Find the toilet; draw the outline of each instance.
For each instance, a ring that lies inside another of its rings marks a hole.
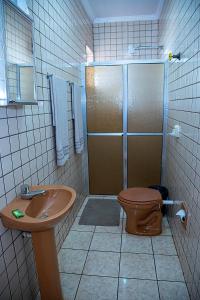
[[[120,204],[123,208],[125,212],[127,217],[126,222],[126,232],[131,234],[147,236],[152,236],[159,235],[162,231],[162,214],[161,210],[163,202],[162,197],[159,191],[149,188],[145,188],[135,187],[133,188],[129,188],[121,191],[118,196],[118,200]]]

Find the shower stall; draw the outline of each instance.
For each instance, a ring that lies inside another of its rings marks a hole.
[[[89,176],[89,184],[90,194],[97,195],[97,194],[116,195],[123,189],[127,187],[143,186],[144,187],[155,184],[160,184],[161,175],[163,139],[164,99],[164,81],[165,67],[164,62],[143,62],[107,64],[92,64],[85,67],[86,103],[86,116],[88,148]]]

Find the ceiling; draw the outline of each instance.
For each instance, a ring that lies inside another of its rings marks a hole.
[[[97,23],[111,22],[122,21],[147,20],[151,20],[158,19],[164,2],[164,0],[81,0],[82,3],[86,11],[92,22]]]

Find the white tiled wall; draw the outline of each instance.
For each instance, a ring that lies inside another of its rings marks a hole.
[[[70,91],[68,99],[70,150],[70,158],[64,167],[57,167],[55,156],[55,139],[53,127],[47,77],[47,73],[53,73],[65,79],[80,83],[80,64],[85,61],[85,48],[86,44],[93,49],[92,27],[81,5],[79,0],[59,0],[55,1],[47,0],[29,0],[28,4],[34,20],[34,33],[36,61],[37,89],[38,106],[25,106],[4,108],[0,107],[0,210],[20,192],[20,185],[25,182],[31,185],[44,184],[65,184],[74,187],[78,193],[74,208],[69,215],[56,229],[56,239],[58,248],[60,247],[74,218],[77,210],[87,193],[88,186],[87,177],[87,156],[85,151],[82,155],[75,155],[72,121]],[[0,299],[34,299],[38,291],[37,281],[35,271],[31,239],[23,238],[19,231],[5,229],[0,223]]]
[[[169,99],[168,122],[168,132],[170,132],[175,124],[181,125],[181,136],[178,141],[172,137],[168,136],[167,141],[167,154],[166,169],[164,175],[164,184],[169,188],[170,198],[185,202],[189,210],[189,218],[186,231],[180,222],[174,215],[181,206],[176,205],[169,210],[170,219],[177,248],[182,265],[190,295],[192,300],[200,299],[200,287],[199,283],[200,277],[200,239],[199,235],[200,221],[200,138],[200,31],[200,0],[171,0],[165,2],[160,21],[160,43],[164,45],[164,51],[172,50],[174,54],[181,52],[181,61],[173,61],[169,63],[169,82],[168,93]]]
[[[158,46],[158,21],[134,21],[130,22],[102,23],[93,25],[94,45],[94,49],[95,61],[109,61],[120,60],[127,59],[125,60],[136,59],[153,59],[158,58],[159,51],[157,49],[153,49],[135,50],[132,55],[129,51],[130,46],[134,48],[140,45],[143,46],[149,46],[154,47]]]

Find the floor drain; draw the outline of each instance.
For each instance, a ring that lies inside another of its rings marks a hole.
[[[43,219],[48,217],[48,213],[47,212],[43,213],[40,217],[40,219]]]

